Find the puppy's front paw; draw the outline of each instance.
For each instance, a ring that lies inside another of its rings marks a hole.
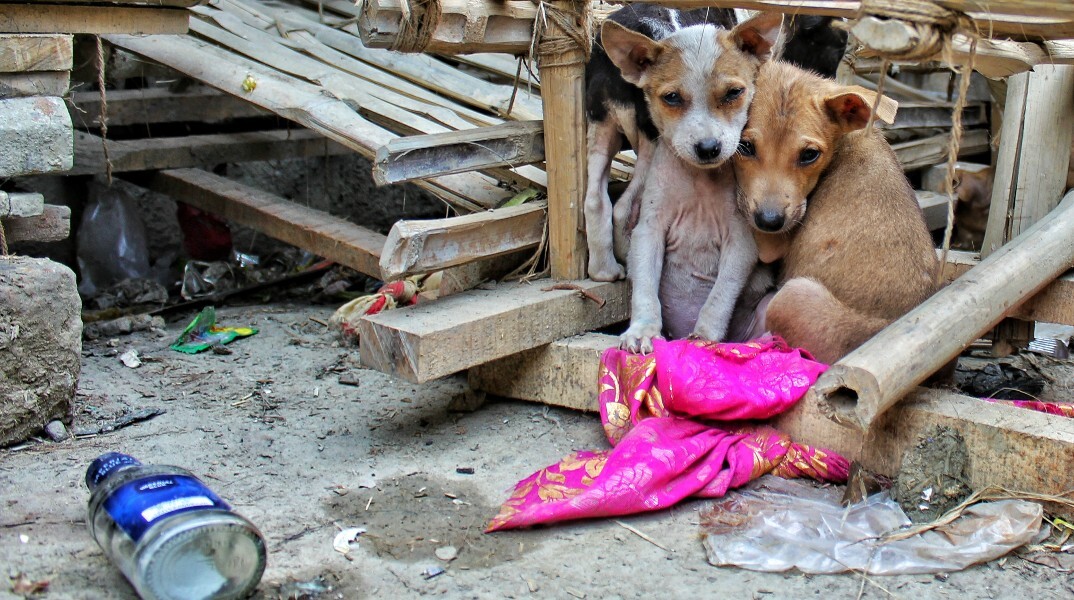
[[[648,322],[642,322],[640,323],[632,323],[626,332],[620,336],[620,349],[629,351],[636,354],[650,354],[653,350],[652,339],[661,337],[661,328],[659,324]]]
[[[693,331],[688,337],[693,340],[701,340],[717,342],[722,341],[726,334],[726,331],[711,327],[708,326],[699,322],[695,327]]]
[[[587,272],[590,279],[594,281],[608,282],[620,280],[626,278],[626,269],[610,256],[604,260],[595,260],[591,257],[589,261]]]

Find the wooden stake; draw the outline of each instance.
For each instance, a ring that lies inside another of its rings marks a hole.
[[[814,387],[822,409],[838,422],[867,431],[877,418],[917,385],[935,372],[996,323],[1074,264],[1074,195],[1072,191],[1055,210],[961,277],[839,361],[820,377]]]
[[[1070,156],[1069,150],[1074,132],[1074,67],[1043,65],[1033,72],[1009,78],[1005,113],[1000,136],[1000,146],[990,211],[981,256],[987,256],[1008,240],[1015,237],[1054,208],[1063,193]],[[993,355],[1004,356],[1027,344],[1033,337],[1033,323],[1008,319],[999,324],[993,334]]]
[[[586,122],[584,110],[584,76],[585,58],[581,48],[573,48],[555,56],[542,56],[540,70],[544,102],[545,146],[547,161],[549,208],[549,258],[552,277],[556,279],[580,279],[585,277],[587,260],[583,210],[583,197],[586,179]],[[565,35],[553,21],[549,20],[545,37]],[[546,4],[570,12],[572,5],[569,1],[558,0]]]

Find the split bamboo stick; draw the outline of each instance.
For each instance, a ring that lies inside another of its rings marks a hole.
[[[1074,264],[1074,194],[1072,190],[1054,210],[958,279],[835,364],[818,379],[811,392],[816,395],[822,410],[835,421],[867,432],[878,417],[978,338]]]

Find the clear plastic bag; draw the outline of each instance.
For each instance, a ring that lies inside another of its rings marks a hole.
[[[710,563],[717,566],[736,566],[753,570],[777,572],[796,568],[805,573],[823,574],[857,571],[875,575],[915,574],[958,571],[974,564],[996,559],[1031,541],[1041,528],[1043,509],[1038,503],[1016,500],[981,503],[967,509],[963,515],[948,525],[902,540],[882,543],[881,536],[909,525],[911,521],[885,491],[850,507],[839,505],[840,491],[835,488],[817,488],[809,484],[767,476],[745,491],[731,493],[702,515],[703,542]]]
[[[94,185],[91,191],[91,201],[85,208],[78,231],[77,257],[80,274],[79,292],[86,297],[93,297],[100,290],[127,279],[147,278],[152,274],[145,231],[134,202],[127,192],[116,186]]]

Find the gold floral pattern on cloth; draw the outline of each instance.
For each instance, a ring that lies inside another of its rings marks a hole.
[[[602,423],[612,450],[579,451],[519,482],[486,531],[575,519],[628,514],[665,508],[689,496],[717,497],[768,472],[785,477],[810,477],[826,481],[845,482],[849,465],[843,456],[792,442],[787,435],[763,425],[742,425],[742,420],[767,418],[792,406],[826,367],[774,337],[743,344],[716,344],[709,342],[656,340],[654,354],[640,356],[610,348],[601,358],[599,392]],[[731,421],[726,428],[712,424],[718,421]]]

